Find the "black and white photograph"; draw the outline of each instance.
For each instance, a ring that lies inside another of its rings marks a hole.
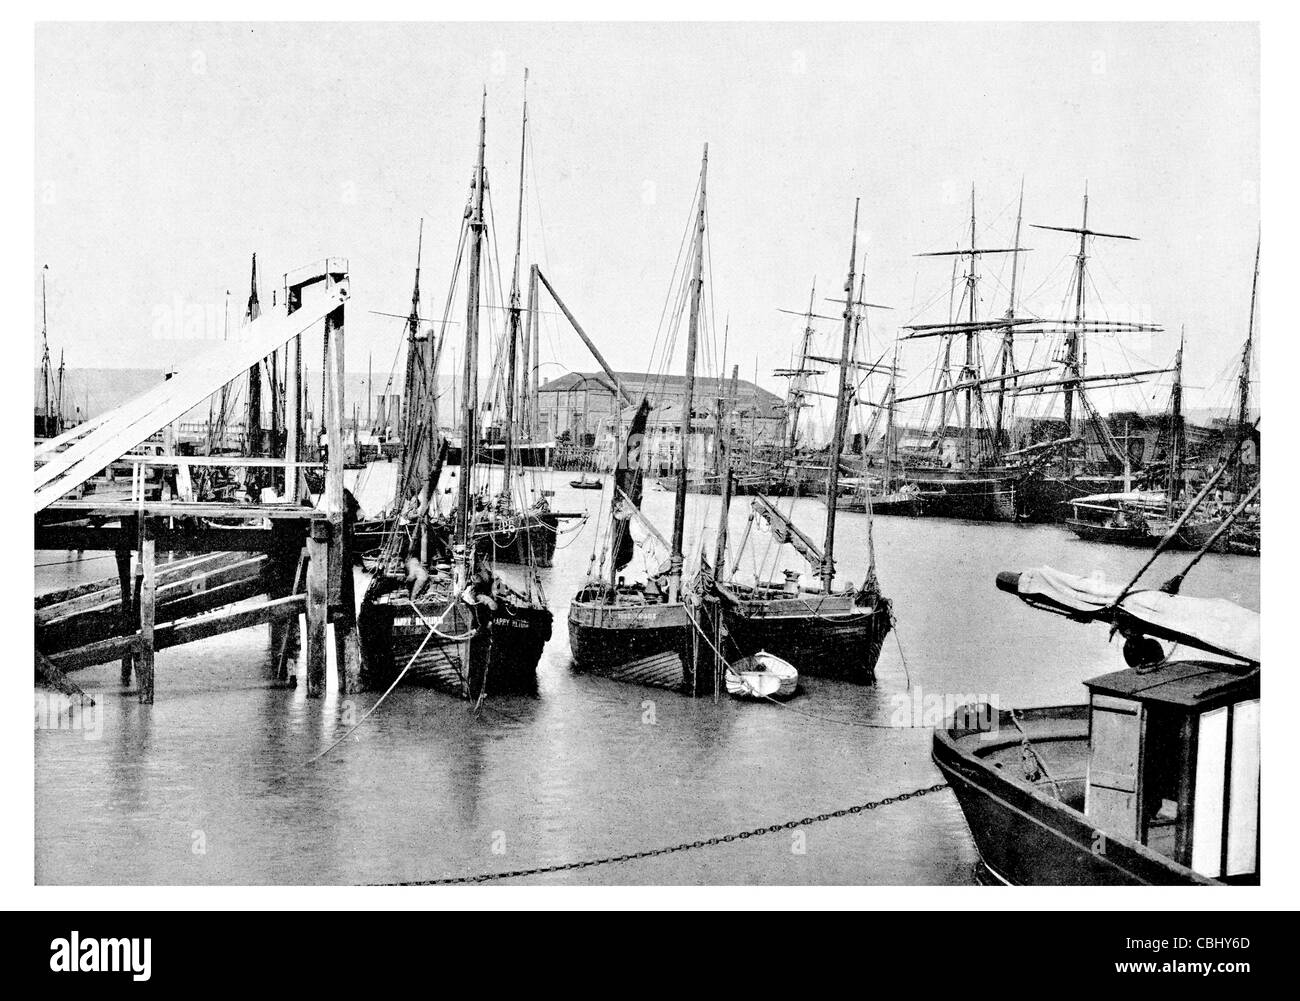
[[[963,888],[963,908],[1006,906],[995,887],[1201,887],[1179,906],[1247,908],[1288,849],[1261,793],[1264,296],[1286,294],[1288,224],[1264,218],[1259,21],[976,20],[854,21],[548,21],[316,21],[307,8],[284,20],[34,22],[32,254],[24,257],[32,305],[34,717],[30,769],[13,794],[33,809],[20,881],[36,904],[55,888],[117,888],[106,907],[185,887],[164,906],[198,907],[214,887],[256,888],[293,907],[296,888],[411,888],[402,906],[437,908],[457,886],[482,908],[489,885],[536,900],[597,888],[778,889],[888,891],[893,907],[923,887]],[[1285,573],[1289,486],[1269,498],[1272,565]],[[86,940],[59,941],[49,969],[86,972]],[[1292,764],[1277,745],[1268,769],[1285,799]],[[1268,393],[1283,399],[1287,368],[1274,357]],[[1153,906],[1120,893],[1099,906]]]

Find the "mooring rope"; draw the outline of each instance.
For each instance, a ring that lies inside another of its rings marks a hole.
[[[576,870],[661,856],[741,841],[787,830],[794,830],[926,796],[949,788],[945,781],[933,785],[836,810],[732,833],[663,847],[573,862],[508,871],[461,876],[372,884],[379,886],[422,886],[475,884],[504,879],[511,879]]]

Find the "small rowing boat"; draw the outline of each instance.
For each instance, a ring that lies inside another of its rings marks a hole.
[[[798,670],[788,662],[766,651],[759,651],[732,664],[726,669],[725,680],[728,693],[737,699],[784,699],[794,695],[798,686]]]

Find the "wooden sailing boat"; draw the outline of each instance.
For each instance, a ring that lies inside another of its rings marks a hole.
[[[841,464],[832,457],[826,483],[826,521],[824,542],[821,548],[768,498],[759,495],[751,501],[751,518],[762,518],[778,541],[790,544],[808,563],[813,574],[820,578],[820,587],[800,587],[797,574],[788,571],[784,585],[759,582],[745,584],[736,579],[734,571],[749,535],[742,541],[730,575],[725,576],[726,536],[730,491],[724,487],[713,586],[722,601],[722,615],[729,646],[745,657],[767,652],[793,664],[801,673],[865,683],[873,682],[875,666],[892,623],[891,602],[881,594],[876,574],[871,521],[868,517],[869,570],[862,588],[835,588],[835,534]],[[855,298],[858,208],[855,202],[854,228],[844,306],[840,354],[837,361],[838,383],[830,456],[837,457],[843,450],[852,380],[852,357],[865,303],[860,291]],[[724,483],[730,483],[729,466],[724,472]]]
[[[643,583],[626,584],[619,575],[633,557],[632,519],[666,543],[640,511],[642,484],[641,452],[650,405],[644,398],[632,416],[614,475],[607,552],[607,575],[592,576],[570,604],[568,625],[575,669],[604,675],[622,681],[651,685],[693,694],[713,690],[715,662],[713,655],[700,656],[699,602],[687,590],[683,574],[685,505],[688,486],[687,444],[691,436],[695,389],[695,368],[703,279],[708,153],[706,144],[701,167],[692,250],[692,272],[684,383],[679,432],[683,458],[677,473],[670,559],[666,570]]]
[[[405,575],[389,565],[379,567],[364,599],[358,621],[370,683],[389,684],[401,674],[410,682],[429,684],[476,701],[491,693],[535,690],[537,664],[552,630],[552,615],[531,572],[520,590],[508,584],[479,553],[476,536],[475,456],[472,449],[465,452],[450,548],[450,564],[437,560],[428,544],[420,547],[424,559],[408,554]],[[481,271],[486,224],[484,215],[486,95],[480,121],[478,152],[467,223],[468,278],[463,375],[462,419],[468,440],[475,440],[478,405],[478,372]],[[437,387],[426,383],[422,405],[432,407]],[[436,423],[429,419],[430,433],[436,433]],[[422,526],[421,537],[426,538],[430,530]],[[427,518],[416,522],[427,527]]]

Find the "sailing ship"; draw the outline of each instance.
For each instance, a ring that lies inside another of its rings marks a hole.
[[[1015,323],[1015,284],[1020,255],[1026,248],[1020,247],[1020,220],[1018,215],[1015,240],[1012,247],[979,247],[977,241],[975,190],[972,186],[969,246],[955,250],[924,252],[919,257],[953,257],[955,277],[957,263],[967,261],[963,295],[967,319],[945,323],[907,325],[905,339],[943,337],[936,386],[930,391],[894,399],[894,404],[916,400],[941,399],[937,446],[956,436],[957,447],[943,463],[918,464],[909,469],[907,478],[924,496],[922,512],[927,516],[1010,522],[1017,519],[1017,473],[1005,467],[1007,416],[1004,404],[1008,384],[1024,373],[1016,373],[1010,349],[1011,330]],[[1012,292],[1006,318],[980,320],[977,310],[978,265],[983,256],[1012,254]],[[1003,332],[999,357],[1000,375],[983,375],[978,340],[983,332]],[[964,356],[956,381],[952,378],[951,353],[954,337],[963,338]],[[985,389],[997,386],[994,418],[988,422]],[[962,413],[960,427],[952,428],[948,422],[960,399]]]
[[[1003,710],[983,704],[963,707],[933,735],[932,758],[956,793],[989,881],[1017,885],[1181,885],[1256,884],[1259,880],[1259,614],[1225,600],[1181,596],[1176,588],[1107,590],[1091,579],[1043,569],[998,574],[997,586],[1032,606],[1082,622],[1105,622],[1124,636],[1125,668],[1084,681],[1089,700],[1081,705]]]
[[[1087,301],[1089,241],[1099,239],[1136,242],[1138,237],[1095,230],[1088,223],[1089,197],[1085,186],[1082,205],[1082,223],[1077,227],[1031,224],[1035,229],[1078,235],[1079,242],[1067,297],[1073,292],[1074,316],[1055,322],[1013,319],[1009,310],[1005,352],[1010,351],[1014,335],[1045,334],[1062,335],[1058,361],[1061,370],[1052,378],[1015,383],[1004,391],[1013,398],[1062,394],[1064,415],[1056,438],[1030,444],[1004,455],[1020,473],[1017,505],[1019,519],[1034,522],[1055,522],[1067,517],[1069,502],[1092,495],[1129,492],[1123,484],[1131,461],[1127,438],[1122,443],[1090,399],[1089,390],[1137,384],[1143,379],[1169,372],[1169,368],[1112,373],[1087,373],[1087,338],[1089,334],[1157,333],[1163,329],[1160,325],[1142,322],[1088,319]],[[1100,462],[1088,460],[1085,444],[1085,420],[1103,456]],[[1075,403],[1085,419],[1077,419]]]
[[[473,495],[473,542],[478,558],[487,561],[541,567],[552,566],[562,523],[582,516],[553,510],[545,494],[525,504],[515,493],[516,478],[534,457],[531,445],[522,451],[516,439],[520,427],[528,424],[536,410],[535,393],[536,363],[530,374],[528,358],[537,359],[537,272],[531,268],[527,309],[522,308],[520,284],[524,188],[528,119],[525,99],[521,142],[517,233],[504,353],[504,419],[500,427],[491,428],[503,440],[493,445],[484,434],[469,435],[467,425],[461,428],[461,445],[439,432],[436,403],[441,342],[420,335],[420,248],[417,253],[411,311],[407,319],[408,339],[404,400],[408,401],[399,463],[399,497],[405,502],[388,515],[358,524],[358,550],[364,552],[381,545],[393,520],[406,529],[405,538],[411,538],[410,526],[420,519],[431,519],[421,559],[428,560],[427,540],[431,539],[447,553],[453,527],[449,519],[439,516],[430,503],[444,469],[455,467],[462,480],[475,467],[499,466],[502,470],[502,489],[493,496]],[[411,402],[426,383],[432,397],[424,412]],[[410,472],[420,468],[427,474],[420,483],[410,483]],[[462,446],[466,440],[478,441],[480,447],[467,451]],[[451,321],[445,315],[439,323],[444,331]],[[413,462],[411,457],[431,450],[435,451]],[[521,393],[521,374],[527,381]]]
[[[835,538],[840,472],[838,461],[831,461],[825,485],[826,515],[824,542],[821,548],[768,498],[759,494],[751,500],[751,518],[762,518],[776,540],[788,544],[807,561],[811,573],[819,579],[819,587],[800,586],[798,573],[788,571],[784,584],[755,580],[754,584],[741,583],[734,574],[749,535],[741,542],[730,576],[725,570],[730,492],[724,487],[712,587],[720,598],[727,646],[745,657],[770,653],[810,675],[871,683],[884,640],[892,625],[891,602],[879,592],[870,515],[867,522],[869,568],[862,588],[836,588]],[[858,208],[855,203],[854,226],[843,315],[840,354],[834,361],[838,380],[830,456],[840,456],[844,445],[850,396],[855,382],[852,362],[865,310],[871,306],[856,287]],[[721,472],[729,483],[729,465]]]
[[[426,515],[444,446],[432,442],[437,433],[436,347],[426,342],[408,370],[420,373],[407,421],[427,437],[428,447],[407,453],[411,464],[402,477],[408,489],[415,484],[414,540],[405,539],[407,528],[394,524],[362,604],[358,622],[369,682],[383,685],[404,678],[415,684],[428,684],[472,700],[507,691],[535,692],[537,664],[552,631],[552,614],[546,606],[534,565],[530,565],[522,587],[508,583],[479,547],[479,514],[473,449],[466,452],[460,477],[458,501],[448,542],[449,560],[444,562],[431,544],[437,527]],[[461,417],[467,440],[476,440],[478,409],[478,373],[481,275],[487,224],[484,215],[486,122],[486,93],[479,125],[477,160],[465,219],[468,260]],[[511,330],[518,332],[518,266],[511,295]]]
[[[695,370],[704,275],[708,148],[705,144],[696,199],[690,257],[689,315],[679,439],[683,456],[677,472],[671,541],[665,540],[640,510],[644,482],[641,451],[651,403],[644,397],[636,407],[615,467],[604,572],[595,571],[570,603],[568,622],[574,669],[623,681],[667,688],[692,695],[712,690],[716,680],[716,658],[699,654],[703,632],[699,622],[700,601],[684,575],[685,508],[689,475],[687,458],[695,403]],[[631,526],[634,520],[670,550],[669,563],[645,582],[626,583],[620,574],[635,554]]]

